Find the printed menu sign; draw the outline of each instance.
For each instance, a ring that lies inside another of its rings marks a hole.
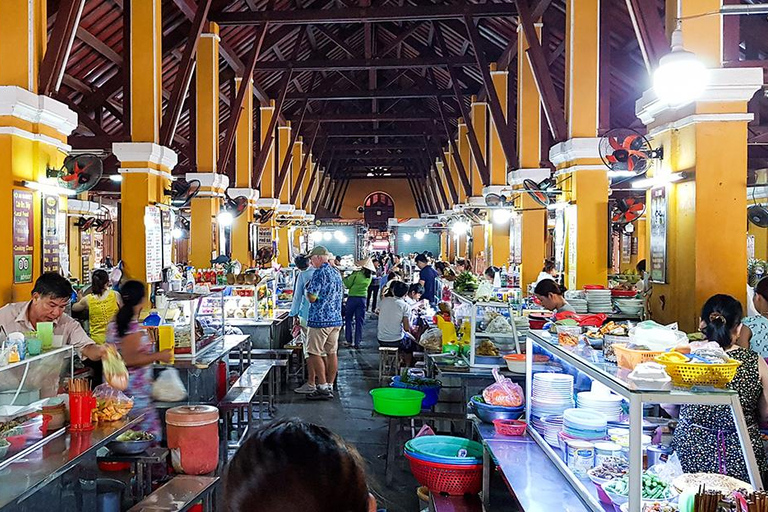
[[[171,210],[161,210],[162,230],[162,242],[163,246],[162,257],[162,263],[163,269],[173,265],[172,258],[172,248],[173,244],[172,227],[172,219]]]
[[[145,236],[146,250],[145,254],[146,260],[146,283],[162,281],[162,267],[163,249],[161,210],[154,206],[146,206],[144,222],[145,226]]]
[[[651,189],[650,220],[650,280],[656,283],[666,283],[667,234],[667,209],[666,186]]]
[[[258,239],[257,246],[258,248],[267,247],[272,247],[272,229],[269,227],[258,227]]]
[[[44,195],[42,199],[42,272],[60,272],[61,268],[60,255],[60,239],[58,229],[59,201],[58,196],[46,196]]]
[[[91,271],[90,260],[92,252],[92,244],[93,238],[90,229],[80,230],[81,246],[81,282],[84,284],[90,284],[91,280]]]
[[[14,283],[32,283],[33,269],[34,221],[33,216],[33,194],[27,191],[13,190],[13,245],[14,267]]]

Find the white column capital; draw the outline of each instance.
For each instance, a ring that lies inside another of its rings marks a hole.
[[[227,175],[210,172],[206,172],[204,173],[187,173],[185,177],[187,181],[194,180],[198,180],[201,185],[201,190],[197,197],[224,197],[224,196],[229,184],[229,179]]]
[[[20,87],[14,86],[0,86],[0,116],[9,116],[33,123],[46,126],[65,136],[70,135],[78,125],[78,115],[66,105],[48,96],[38,95]]]
[[[507,175],[507,184],[510,186],[515,186],[522,185],[523,181],[529,179],[538,183],[550,177],[551,171],[547,168],[530,168],[526,169],[517,169],[509,171]]]
[[[260,196],[259,191],[255,189],[245,188],[227,188],[227,193],[230,198],[234,198],[242,196],[247,198],[250,205],[255,206]]]
[[[260,208],[269,209],[277,209],[280,203],[278,198],[270,198],[260,197],[256,202],[256,207]]]

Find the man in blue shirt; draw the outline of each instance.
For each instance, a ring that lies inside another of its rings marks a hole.
[[[341,313],[343,297],[343,285],[340,273],[328,263],[329,253],[324,246],[317,246],[309,253],[311,265],[316,269],[306,288],[307,299],[310,303],[308,314],[308,338],[307,349],[310,372],[314,372],[317,379],[317,389],[306,397],[311,400],[328,400],[333,398],[332,387],[336,377],[338,366],[337,350],[340,331],[343,323]]]
[[[437,272],[429,263],[427,256],[424,254],[418,254],[415,259],[416,264],[420,270],[419,275],[419,283],[425,288],[421,298],[427,300],[432,305],[436,304],[437,300],[436,292],[437,284],[436,280],[438,276]]]
[[[300,271],[297,275],[294,287],[294,292],[292,304],[289,316],[294,317],[294,325],[298,325],[304,335],[304,341],[306,345],[306,336],[308,332],[307,323],[310,303],[305,292],[307,284],[309,283],[314,273],[315,269],[310,266],[308,256],[300,255],[294,259],[296,266]],[[316,387],[316,376],[311,368],[308,371],[308,380],[301,386],[293,391],[300,394],[309,394],[315,391]]]

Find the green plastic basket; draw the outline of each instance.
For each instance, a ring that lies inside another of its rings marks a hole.
[[[414,453],[442,459],[447,463],[465,461],[469,458],[473,458],[482,461],[483,455],[483,448],[480,443],[460,437],[439,435],[428,435],[415,438],[408,441],[405,445],[405,449]],[[458,452],[463,449],[467,451],[466,457],[458,457]]]
[[[373,401],[374,410],[378,413],[383,415],[401,417],[414,416],[420,414],[422,401],[426,395],[422,392],[404,388],[387,388],[377,388],[370,391]]]

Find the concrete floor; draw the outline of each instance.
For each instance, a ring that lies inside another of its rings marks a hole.
[[[327,427],[357,448],[367,463],[369,484],[381,507],[391,512],[414,512],[420,509],[416,491],[418,484],[411,474],[406,460],[402,457],[397,460],[393,481],[390,487],[385,486],[385,459],[388,422],[385,418],[372,416],[372,404],[369,391],[378,386],[378,346],[376,340],[376,318],[369,315],[364,328],[363,348],[357,351],[339,347],[339,364],[338,389],[333,400],[325,402],[311,402],[287,389],[277,400],[277,417],[298,417]],[[294,388],[297,383],[291,382],[289,387]]]

